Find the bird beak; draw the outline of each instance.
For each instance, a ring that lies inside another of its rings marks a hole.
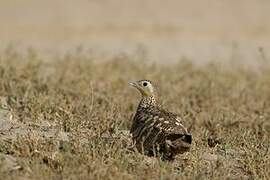
[[[137,87],[137,84],[134,82],[129,82],[128,84],[133,87]]]
[[[136,82],[129,82],[129,85],[139,90],[142,95],[144,96],[148,96],[148,94],[139,86],[141,85],[137,85],[139,84],[135,81]]]

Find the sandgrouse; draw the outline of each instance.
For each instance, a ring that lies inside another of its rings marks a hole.
[[[132,135],[132,139],[135,146],[138,151],[149,156],[159,156],[165,160],[173,160],[177,154],[183,153],[190,150],[191,145],[192,141],[192,135],[188,133],[187,129],[183,125],[180,117],[173,113],[167,111],[161,108],[156,102],[154,94],[154,88],[150,80],[140,80],[139,81],[131,82],[129,84],[139,90],[142,96],[141,100],[138,106],[135,114],[130,132]]]

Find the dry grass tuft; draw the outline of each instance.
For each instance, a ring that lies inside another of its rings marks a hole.
[[[200,67],[184,62],[166,66],[135,61],[133,57],[123,56],[115,57],[109,62],[99,62],[95,59],[74,54],[48,61],[40,60],[37,54],[33,51],[29,51],[27,55],[23,56],[11,51],[1,54],[0,59],[0,93],[2,97],[0,125],[0,151],[3,158],[0,158],[0,174],[2,178],[9,179],[23,178],[28,179],[195,179],[270,179],[269,161],[270,131],[270,67],[265,67],[258,72],[235,67],[231,69],[223,69],[216,65],[210,64]],[[128,87],[127,82],[133,80],[143,78],[151,79],[158,87],[160,101],[167,108],[180,114],[190,126],[194,139],[192,151],[179,157],[173,163],[160,161],[154,158],[149,158],[127,149],[128,140],[123,137],[114,138],[114,134],[123,134],[131,125],[130,117],[136,108],[139,96],[134,90]],[[7,155],[11,155],[17,162],[18,166],[5,166],[8,160]]]

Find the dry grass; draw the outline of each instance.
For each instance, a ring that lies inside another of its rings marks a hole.
[[[216,65],[210,64],[200,67],[184,62],[168,66],[140,62],[134,57],[121,56],[112,58],[111,61],[98,63],[96,59],[78,54],[71,54],[64,57],[49,61],[40,60],[34,51],[29,51],[27,55],[23,56],[12,51],[8,51],[0,55],[0,94],[6,101],[6,107],[1,110],[13,114],[5,122],[12,121],[9,131],[1,129],[0,142],[0,151],[3,156],[10,155],[16,159],[19,168],[5,168],[5,161],[0,161],[0,177],[8,179],[176,179],[270,179],[270,162],[269,158],[270,132],[270,68],[267,66],[256,72],[235,67],[231,69],[223,69]],[[104,138],[123,130],[128,130],[131,124],[130,117],[136,108],[139,97],[135,90],[129,88],[126,82],[142,78],[150,79],[157,84],[161,104],[167,108],[180,114],[190,126],[194,139],[192,150],[188,153],[178,157],[174,162],[163,162],[158,159],[145,157],[135,152],[130,152],[126,146],[125,140],[117,138]]]

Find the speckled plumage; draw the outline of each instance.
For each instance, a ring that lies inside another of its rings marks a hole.
[[[155,99],[152,85],[150,81],[146,80],[140,80],[142,81],[137,81],[131,85],[137,88],[142,93],[142,98],[138,106],[135,116],[134,115],[132,126],[130,131],[132,135],[133,142],[138,150],[143,153],[150,156],[157,155],[161,155],[163,159],[172,160],[178,153],[183,153],[189,150],[192,142],[192,137],[187,130],[183,125],[180,118],[176,115],[163,109],[157,104]],[[147,82],[149,87],[143,87],[143,83]]]

